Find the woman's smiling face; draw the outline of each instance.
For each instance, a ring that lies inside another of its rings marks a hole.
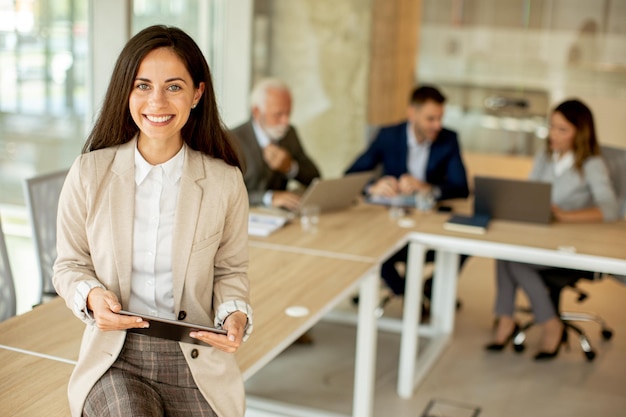
[[[196,89],[188,71],[181,59],[170,48],[160,48],[152,51],[146,55],[139,67],[129,99],[130,114],[140,131],[139,140],[146,139],[168,142],[169,140],[182,142],[180,131],[188,120],[192,106],[200,100],[204,89],[203,82]]]

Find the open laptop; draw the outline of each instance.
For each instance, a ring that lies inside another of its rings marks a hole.
[[[551,184],[543,182],[480,176],[474,176],[474,213],[488,215],[492,219],[497,219],[544,224],[550,223],[552,219],[551,206]]]
[[[374,174],[371,170],[366,172],[354,173],[348,174],[342,177],[331,179],[321,179],[317,178],[312,181],[303,194],[300,201],[300,207],[311,205],[315,205],[320,207],[320,211],[332,211],[347,208],[353,204],[357,196],[361,194],[362,190]]]

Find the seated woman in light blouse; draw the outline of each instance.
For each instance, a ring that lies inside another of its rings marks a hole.
[[[600,155],[600,148],[596,136],[592,113],[586,105],[578,100],[567,100],[558,105],[551,114],[549,137],[547,141],[547,149],[536,156],[530,178],[532,180],[548,182],[552,184],[552,211],[555,222],[604,222],[615,221],[618,216],[618,206],[614,190],[606,167]],[[494,340],[485,347],[490,351],[501,351],[513,338],[519,329],[513,318],[516,291],[519,286],[525,291],[529,299],[536,322],[543,325],[540,350],[535,356],[536,360],[552,359],[558,354],[560,346],[567,340],[567,333],[551,301],[546,287],[539,273],[547,267],[537,265],[507,261],[497,261],[497,290],[495,307],[498,323]]]

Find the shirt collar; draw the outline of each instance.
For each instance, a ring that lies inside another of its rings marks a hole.
[[[170,180],[173,183],[179,180],[182,175],[185,151],[186,144],[183,145],[177,154],[164,163],[156,165],[162,167],[164,173]],[[135,181],[138,186],[143,182],[154,166],[146,161],[135,146]]]
[[[573,167],[575,162],[574,153],[571,151],[569,151],[559,157],[559,155],[555,152],[552,153],[552,159],[554,166],[554,171],[556,176],[560,176],[564,172]]]
[[[256,121],[257,120],[252,119],[252,124],[253,128],[257,141],[262,149],[263,148],[264,148],[272,142],[268,135],[265,132],[262,128]]]
[[[412,130],[412,125],[410,121],[406,125],[407,137],[407,144],[409,149],[414,148],[414,149],[425,148],[429,148],[432,142],[428,140],[425,140],[421,143],[418,142],[413,129]]]

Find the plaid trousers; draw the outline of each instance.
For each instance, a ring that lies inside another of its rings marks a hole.
[[[138,334],[128,333],[122,351],[114,364],[98,381],[87,396],[83,411],[83,417],[216,417],[214,412],[195,384],[189,368],[177,342]]]

